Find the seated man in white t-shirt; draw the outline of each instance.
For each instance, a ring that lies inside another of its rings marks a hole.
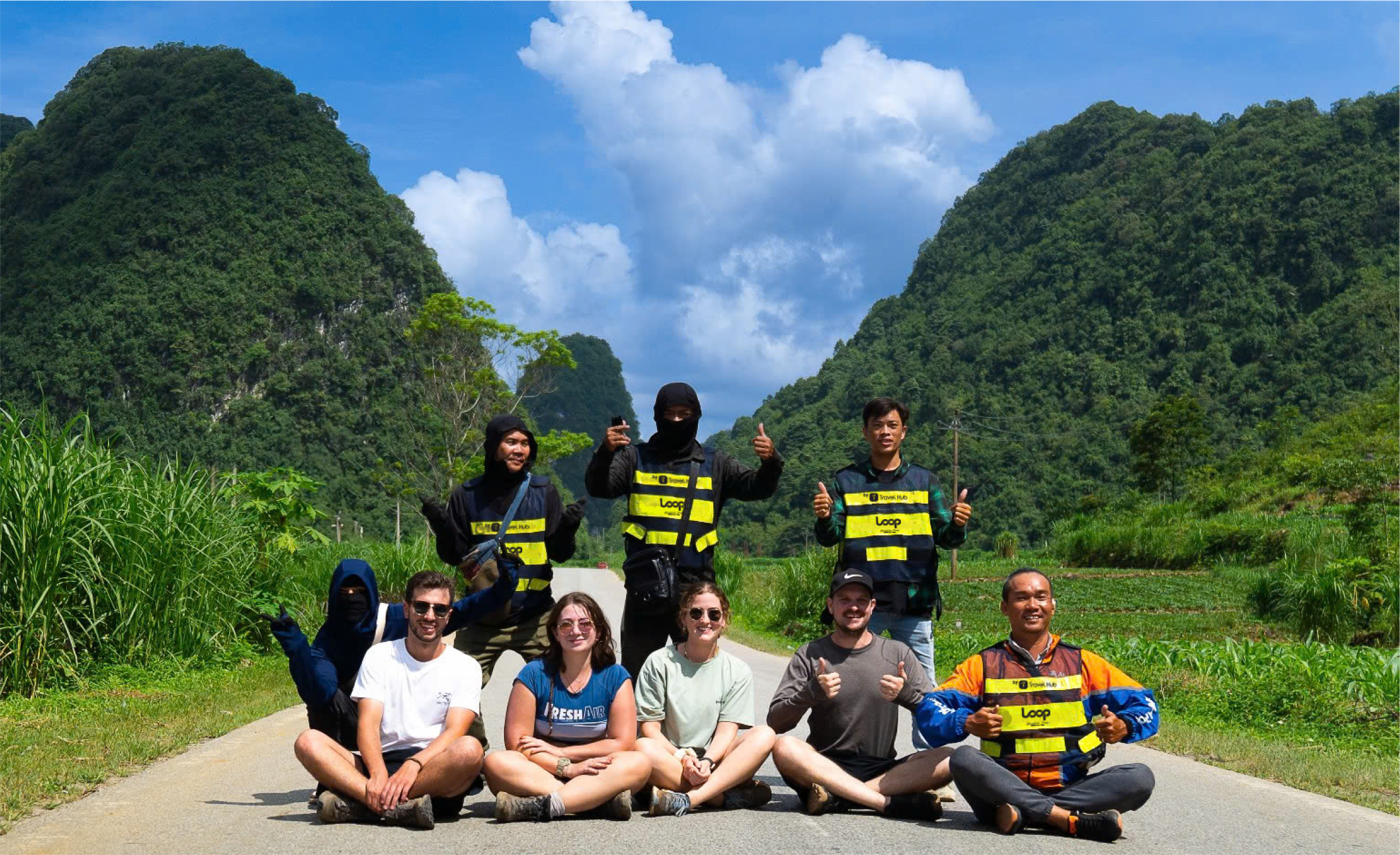
[[[410,578],[405,589],[405,613],[410,620],[407,638],[375,645],[364,656],[351,697],[358,704],[358,756],[322,732],[309,729],[298,736],[294,747],[299,762],[328,789],[320,796],[319,816],[324,823],[382,819],[390,823],[432,829],[435,816],[456,815],[469,788],[476,787],[483,760],[482,744],[465,733],[480,709],[481,669],[474,659],[444,643],[441,634],[450,614],[453,595],[451,579],[436,571],[423,571]]]

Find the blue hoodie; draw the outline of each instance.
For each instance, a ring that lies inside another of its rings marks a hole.
[[[376,577],[366,561],[346,558],[339,563],[330,580],[327,619],[311,644],[295,622],[287,629],[273,632],[289,659],[290,672],[302,700],[310,706],[327,706],[339,690],[349,691],[365,654],[373,642],[379,609],[379,598]],[[492,587],[469,595],[455,602],[451,616],[443,632],[444,636],[496,611],[510,599],[516,587],[515,573],[506,562],[502,562],[500,576]],[[367,586],[370,608],[359,622],[349,625],[341,613],[340,590],[351,577],[357,577]],[[388,604],[381,642],[406,638],[409,631],[403,602]]]

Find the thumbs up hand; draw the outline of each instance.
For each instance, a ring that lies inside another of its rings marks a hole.
[[[970,517],[972,510],[971,506],[965,501],[969,492],[965,487],[960,493],[958,500],[951,509],[953,524],[959,527],[964,527]]]
[[[897,675],[884,675],[880,682],[880,691],[885,700],[892,702],[896,701],[905,684],[906,676],[904,661],[900,660],[897,666]]]
[[[816,680],[827,699],[834,699],[840,690],[840,678],[838,673],[831,671],[825,659],[820,657]]]
[[[819,519],[828,519],[831,515],[833,505],[833,501],[824,484],[820,481],[818,491],[814,497],[813,504],[814,514]]]
[[[984,706],[965,720],[964,728],[966,732],[984,739],[994,739],[1000,736],[1002,727],[1002,718],[995,703],[990,706]]]
[[[1100,739],[1106,744],[1114,744],[1122,741],[1128,734],[1128,728],[1126,723],[1112,712],[1105,704],[1101,710],[1102,717],[1094,721],[1095,729]]]
[[[758,434],[753,440],[753,447],[755,452],[760,459],[764,461],[771,459],[774,454],[774,445],[771,439],[766,436],[763,425],[761,422],[758,427]]]

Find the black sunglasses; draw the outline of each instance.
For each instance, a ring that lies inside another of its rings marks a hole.
[[[430,608],[436,618],[445,618],[451,609],[451,605],[431,603],[424,601],[414,601],[411,603],[414,613],[420,616],[426,615]]]
[[[688,612],[690,620],[699,620],[707,614],[707,610],[697,607],[692,607]],[[708,608],[708,617],[711,622],[719,622],[722,618],[722,611],[718,608]]]

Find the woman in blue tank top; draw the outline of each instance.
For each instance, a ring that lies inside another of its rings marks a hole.
[[[550,643],[546,653],[523,668],[515,680],[507,707],[504,736],[507,749],[487,755],[484,772],[496,797],[495,819],[505,822],[523,820],[546,821],[565,814],[599,809],[600,815],[616,819],[630,819],[632,794],[645,785],[652,769],[647,757],[634,749],[637,726],[635,697],[628,673],[617,663],[610,628],[596,600],[578,591],[559,598],[548,618]]]

